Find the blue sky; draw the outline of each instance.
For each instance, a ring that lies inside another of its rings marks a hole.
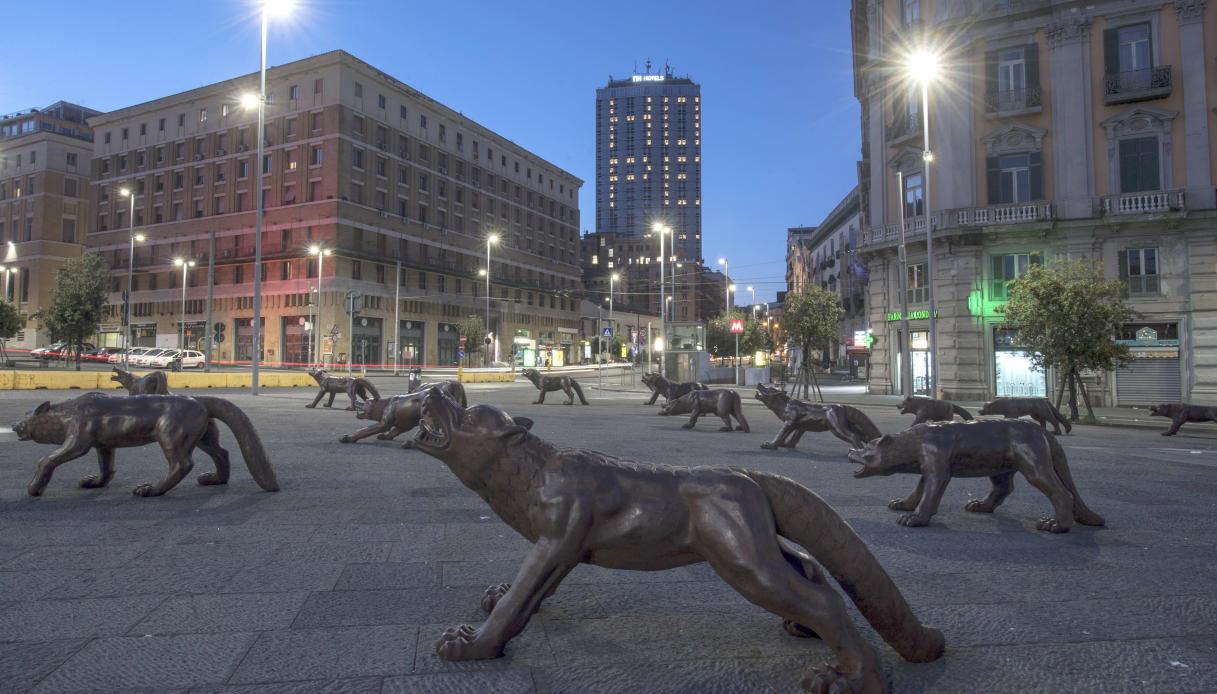
[[[399,2],[372,0],[298,0],[289,17],[271,21],[267,62],[274,66],[335,49],[345,50],[585,180],[580,202],[584,230],[594,231],[594,96],[610,77],[625,77],[649,59],[701,84],[703,132],[703,254],[710,263],[725,255],[737,286],[755,286],[757,302],[771,300],[784,285],[784,240],[786,227],[817,224],[856,183],[856,162],[860,155],[859,107],[852,90],[848,1],[796,0],[744,3],[725,1],[588,2],[449,0],[445,2]],[[258,70],[258,6],[252,0],[84,2],[67,0],[49,5],[33,2],[10,3],[5,11],[6,35],[6,54],[14,57],[0,82],[0,112],[6,113],[68,100],[103,111],[124,107]],[[751,294],[741,288],[736,303],[751,303]]]

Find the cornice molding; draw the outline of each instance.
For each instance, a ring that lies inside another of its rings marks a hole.
[[[1091,18],[1078,14],[1072,14],[1046,26],[1045,31],[1051,49],[1074,43],[1087,41],[1092,23]]]
[[[1175,0],[1174,4],[1180,25],[1198,23],[1203,20],[1204,11],[1206,7],[1206,0]]]

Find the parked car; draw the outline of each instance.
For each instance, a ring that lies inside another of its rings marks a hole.
[[[153,368],[167,368],[172,364],[173,360],[177,358],[180,353],[178,349],[164,349],[158,354],[149,357],[147,365]]]
[[[152,348],[144,347],[132,347],[127,350],[128,362],[132,360],[137,356],[148,352]],[[120,350],[114,354],[112,354],[107,358],[108,363],[115,364],[121,364],[124,360],[124,352]]]
[[[121,352],[123,350],[118,347],[102,347],[90,352],[88,352],[82,355],[82,358],[97,361],[108,361],[110,356]]]
[[[151,360],[156,357],[169,350],[165,348],[152,348],[140,354],[133,354],[129,360],[129,364],[133,366],[147,367],[151,365]]]
[[[182,368],[203,368],[204,357],[201,352],[190,350],[167,349],[162,353],[151,358],[148,365],[155,368],[168,368],[172,366],[175,360],[180,358],[182,362]]]
[[[31,357],[47,360],[52,359],[60,359],[67,358],[75,354],[75,350],[70,348],[67,342],[61,342],[42,348],[38,348],[30,352]],[[96,347],[90,343],[81,343],[81,352],[82,356],[90,353],[96,351]]]
[[[195,350],[184,350],[182,353],[182,368],[196,368],[201,369],[204,367],[205,357],[203,353]]]

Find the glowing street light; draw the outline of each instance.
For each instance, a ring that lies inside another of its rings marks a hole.
[[[490,298],[491,292],[490,279],[491,257],[491,245],[497,242],[499,238],[497,234],[493,234],[488,235],[486,240],[487,256],[486,269],[480,274],[484,274],[486,278],[486,285],[485,289],[486,297],[486,307],[484,331],[484,350],[486,354],[484,358],[487,365],[490,363],[490,354],[489,356],[491,341],[489,328],[490,318]]]
[[[933,220],[931,210],[931,188],[930,167],[933,157],[929,142],[929,134],[928,85],[940,75],[941,58],[935,51],[923,49],[911,55],[907,61],[906,70],[908,77],[920,83],[921,91],[923,126],[924,211],[926,223],[928,317],[929,333],[928,349],[929,353],[929,367],[927,377],[927,383],[930,398],[937,398],[936,317],[934,295],[934,281]],[[906,331],[905,339],[906,343],[911,341],[911,335]],[[907,367],[911,375],[912,366],[911,362]]]
[[[259,368],[261,356],[261,302],[262,258],[262,222],[264,202],[262,177],[270,172],[263,171],[264,161],[266,88],[266,50],[268,19],[269,15],[285,15],[294,4],[289,0],[263,0],[261,4],[261,34],[260,89],[258,95],[245,95],[241,102],[248,108],[257,107],[257,187],[255,218],[255,246],[251,362],[251,387],[253,395],[258,395]]]
[[[195,266],[196,262],[192,260],[187,261],[180,257],[174,259],[174,264],[182,267],[182,284],[181,315],[179,329],[179,350],[185,350],[185,344],[184,337],[185,335],[185,329],[184,322],[185,318],[187,278],[188,269]]]
[[[131,329],[130,322],[131,306],[133,298],[133,267],[134,245],[137,241],[142,242],[146,239],[142,234],[137,235],[134,231],[134,214],[135,194],[133,190],[123,187],[119,192],[130,199],[129,222],[130,244],[128,268],[127,296],[124,304],[123,327],[123,354],[124,370],[129,369],[129,341]]]
[[[660,313],[659,328],[660,338],[656,347],[657,351],[661,350],[662,340],[665,333],[664,328],[666,308],[664,297],[664,266],[665,262],[664,239],[664,234],[671,234],[671,228],[658,223],[653,225],[653,231],[659,235],[660,247],[660,261],[659,284],[660,293],[659,312]],[[665,365],[661,354],[660,365],[660,374],[665,376]]]
[[[331,254],[331,250],[316,244],[309,246],[308,251],[310,255],[316,255],[318,259],[317,290],[317,318],[314,327],[314,334],[318,337],[314,341],[314,348],[313,363],[320,363],[320,336],[319,332],[322,321],[322,298],[323,262],[324,256]]]

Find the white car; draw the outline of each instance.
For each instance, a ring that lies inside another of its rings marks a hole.
[[[133,354],[129,361],[130,365],[134,366],[149,367],[152,359],[168,351],[177,351],[163,348],[153,348],[139,354]]]
[[[182,368],[203,368],[204,356],[200,351],[169,349],[160,354],[150,359],[149,366],[156,368],[167,368],[172,366],[173,362],[180,357],[182,362]]]
[[[128,361],[133,364],[135,357],[150,351],[151,348],[145,347],[133,347],[128,349]],[[107,362],[111,364],[122,364],[124,361],[124,354],[120,351],[108,356]]]

